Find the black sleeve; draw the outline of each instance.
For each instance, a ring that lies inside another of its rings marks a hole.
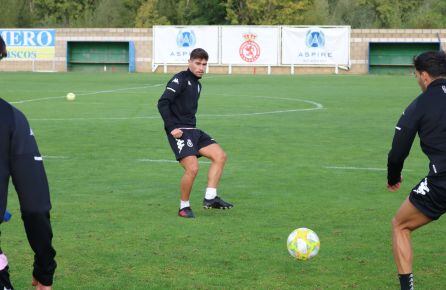
[[[49,188],[42,158],[40,154],[32,131],[29,126],[28,122],[25,117],[21,112],[14,108],[14,128],[11,141],[11,174],[13,183],[18,194],[21,210],[28,212],[47,212],[51,208],[49,192]]]
[[[169,132],[176,128],[175,126],[171,109],[171,105],[181,92],[183,89],[185,81],[179,75],[175,75],[168,83],[164,92],[160,98],[158,102],[158,109],[163,119],[165,128]]]
[[[388,185],[394,185],[401,181],[401,174],[405,160],[409,153],[415,137],[418,130],[419,110],[417,107],[417,99],[408,107],[401,117],[396,127],[391,149],[388,155]]]
[[[56,267],[56,263],[54,259],[56,253],[52,245],[52,231],[49,212],[51,208],[48,183],[43,164],[42,158],[40,154],[32,131],[25,117],[21,112],[14,108],[14,125],[11,142],[11,174],[13,182],[19,197],[20,207],[25,229],[29,243],[35,254],[34,259],[34,267],[33,276],[41,283],[47,286],[52,285],[54,272]]]

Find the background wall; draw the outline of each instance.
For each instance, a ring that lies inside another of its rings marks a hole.
[[[135,45],[135,72],[152,72],[152,29],[122,28],[90,29],[83,28],[79,29],[56,29],[56,36],[55,60],[3,60],[0,70],[7,71],[54,71],[63,72],[67,71],[67,43],[71,41],[97,41],[101,42],[128,41],[133,41]],[[440,39],[443,50],[446,46],[446,29],[351,29],[350,50],[351,68],[347,71],[339,68],[339,73],[348,74],[363,74],[368,73],[369,61],[369,43],[391,43],[396,42],[405,44],[420,43],[438,43]],[[330,74],[335,73],[335,69],[330,67],[294,67],[294,74]],[[235,66],[231,68],[233,74],[268,74],[268,67],[264,66],[251,67],[247,66]],[[161,65],[154,70],[157,73],[171,73],[182,69],[186,66],[169,66],[165,67]],[[291,66],[272,66],[269,71],[273,74],[291,74]],[[208,68],[210,73],[226,74],[229,70],[228,66],[212,65]]]

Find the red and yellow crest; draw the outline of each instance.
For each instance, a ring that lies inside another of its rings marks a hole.
[[[254,41],[257,37],[257,35],[253,33],[247,33],[243,35],[243,37],[246,41],[241,44],[239,51],[240,57],[245,61],[250,63],[254,62],[259,58],[260,54],[260,46]]]

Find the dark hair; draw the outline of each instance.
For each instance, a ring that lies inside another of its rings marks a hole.
[[[0,60],[5,57],[7,57],[7,54],[6,45],[3,39],[0,34]]]
[[[446,53],[441,50],[439,51],[430,51],[422,53],[418,56],[414,57],[413,62],[416,70],[420,72],[424,71],[428,73],[432,77],[436,78],[441,76],[446,78]]]
[[[197,49],[192,50],[190,54],[190,60],[197,59],[205,59],[207,61],[209,59],[209,55],[208,54],[204,49],[200,48],[195,48]]]

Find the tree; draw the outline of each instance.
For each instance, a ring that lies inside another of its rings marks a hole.
[[[170,23],[166,16],[162,16],[159,12],[157,6],[158,0],[148,0],[140,6],[137,12],[135,21],[136,27],[140,28],[144,27],[148,28],[154,25],[166,25],[170,24]]]
[[[304,13],[310,9],[312,2],[311,0],[302,0],[298,1],[288,0],[228,0],[226,6],[227,18],[230,24],[255,25],[261,24],[265,25],[296,24],[303,24],[305,21]]]
[[[100,0],[95,10],[94,17],[93,25],[96,27],[134,27],[135,18],[133,13],[137,13],[130,10],[128,4],[130,3],[120,0]]]

